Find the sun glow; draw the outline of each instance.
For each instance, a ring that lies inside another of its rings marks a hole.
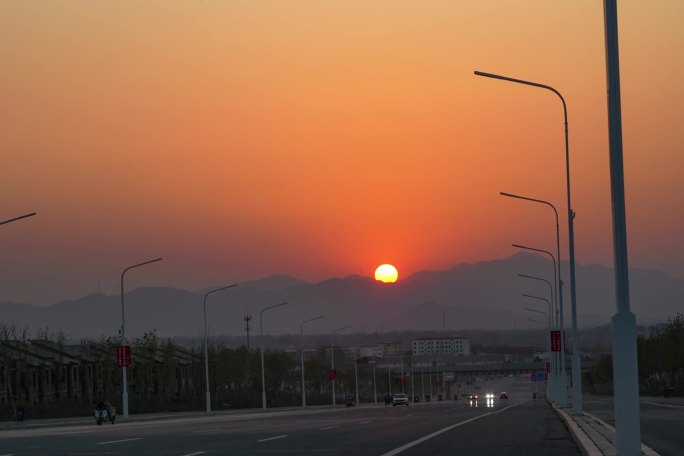
[[[375,271],[375,280],[380,281],[384,283],[393,283],[397,281],[398,276],[398,272],[396,268],[392,265],[388,264],[384,264],[377,267]]]

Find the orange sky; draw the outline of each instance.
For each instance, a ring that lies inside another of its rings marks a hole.
[[[514,253],[511,242],[554,249],[554,223],[548,208],[497,196],[500,190],[553,201],[561,211],[562,249],[567,252],[565,182],[562,113],[559,101],[547,91],[472,76],[475,68],[548,84],[563,92],[569,107],[572,184],[577,262],[612,264],[612,253],[602,1],[582,0],[567,2],[493,0],[488,2],[432,1],[170,1],[4,1],[0,5],[0,221],[34,210],[39,216],[0,227],[0,299],[45,304],[95,291],[116,293],[122,267],[162,255],[165,261],[131,275],[130,286],[164,285],[193,289],[283,273],[310,280],[354,274],[370,275],[384,261],[396,265],[401,277],[422,269],[444,269],[459,263],[506,257]],[[659,269],[684,279],[682,159],[680,110],[684,104],[683,1],[620,2],[619,7],[625,167],[630,266]]]

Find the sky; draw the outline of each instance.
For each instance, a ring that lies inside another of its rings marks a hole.
[[[34,211],[38,216],[0,226],[0,300],[45,305],[95,292],[117,294],[123,268],[159,256],[163,261],[126,273],[126,287],[167,286],[196,290],[283,273],[311,282],[356,274],[370,276],[382,262],[397,266],[400,280],[417,271],[447,269],[457,264],[505,258],[517,252],[512,243],[555,250],[555,222],[547,206],[501,197],[500,190],[554,202],[560,213],[562,259],[567,260],[567,206],[562,106],[552,92],[472,75],[475,69],[551,85],[560,91],[568,103],[571,187],[577,263],[613,264],[603,13],[601,1],[548,2],[543,0],[427,1],[274,0],[270,1],[5,0],[0,3],[0,221]],[[683,1],[656,0],[648,2],[624,1],[618,4],[627,226],[630,267],[659,270],[684,279],[684,208],[681,108],[684,104]]]

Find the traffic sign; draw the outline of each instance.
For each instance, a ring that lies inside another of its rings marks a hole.
[[[117,346],[116,359],[117,357],[117,367],[129,367],[131,364],[131,350],[130,346]]]
[[[544,373],[533,373],[530,378],[532,382],[542,382],[544,381],[545,375]]]

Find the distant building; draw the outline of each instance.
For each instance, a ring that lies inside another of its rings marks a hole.
[[[439,338],[425,338],[413,340],[412,345],[414,355],[470,355],[470,339],[459,337],[443,337]]]
[[[384,356],[384,347],[380,346],[366,346],[360,348],[360,357],[365,357],[380,358]]]
[[[382,343],[381,345],[384,350],[384,356],[399,356],[405,354],[406,352],[403,342],[390,342],[388,343]]]
[[[360,347],[359,352],[359,357],[369,357],[380,358],[398,356],[407,354],[404,344],[401,342],[387,342],[389,343],[384,343],[374,346],[368,346]]]

